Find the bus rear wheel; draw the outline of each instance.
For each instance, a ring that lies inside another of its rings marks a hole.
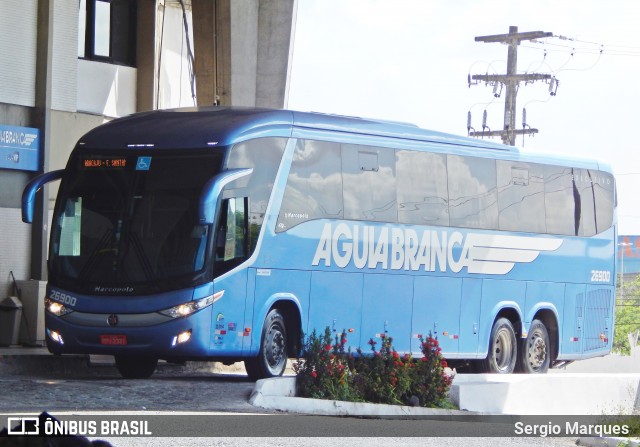
[[[264,378],[277,377],[283,375],[287,362],[287,338],[285,321],[283,316],[278,309],[273,309],[268,313],[263,326],[259,353],[257,357],[246,359],[244,363],[248,374],[251,380],[258,380]]]
[[[500,318],[495,321],[491,331],[489,342],[489,351],[485,360],[480,361],[479,368],[480,372],[487,373],[491,373],[508,374],[513,372],[515,368],[517,357],[517,341],[514,329],[512,323],[506,318]]]
[[[145,379],[151,377],[156,370],[158,359],[153,357],[140,357],[116,355],[115,360],[116,367],[124,379]]]
[[[545,326],[541,321],[536,319],[532,323],[527,336],[522,342],[517,369],[520,372],[531,374],[543,374],[548,371],[550,363],[550,355],[549,348],[550,348],[548,331]]]

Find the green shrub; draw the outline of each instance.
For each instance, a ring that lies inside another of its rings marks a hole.
[[[347,335],[344,331],[333,336],[328,326],[320,337],[314,330],[305,342],[304,356],[293,365],[297,378],[297,396],[325,399],[405,405],[418,405],[428,407],[452,407],[446,398],[450,388],[453,376],[444,371],[447,365],[441,355],[441,351],[437,339],[430,335],[425,339],[419,335],[423,357],[415,359],[409,354],[401,355],[392,347],[393,338],[383,334],[380,349],[376,349],[377,342],[372,339],[368,342],[372,352],[366,355],[359,348],[355,354],[345,349],[347,342]]]

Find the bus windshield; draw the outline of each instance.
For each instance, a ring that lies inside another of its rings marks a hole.
[[[49,264],[50,276],[73,290],[119,294],[138,293],[147,288],[170,290],[198,282],[195,277],[204,270],[210,237],[210,227],[198,224],[198,200],[204,184],[222,169],[223,151],[191,151],[188,155],[181,151],[164,151],[158,152],[124,152],[120,154],[95,152],[76,154],[67,167],[69,174],[61,187],[53,217]]]

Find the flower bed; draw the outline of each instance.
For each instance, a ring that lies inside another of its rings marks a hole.
[[[425,338],[420,336],[422,358],[414,358],[409,354],[400,355],[392,346],[393,339],[389,336],[382,335],[380,350],[376,348],[377,342],[371,339],[369,343],[372,353],[366,354],[359,349],[354,353],[346,349],[347,337],[345,332],[333,335],[328,326],[322,335],[312,332],[305,343],[303,357],[295,362],[297,396],[303,397],[360,402],[365,402],[445,408],[452,408],[451,403],[446,399],[454,376],[446,371],[447,362],[442,358],[438,340],[430,335]]]

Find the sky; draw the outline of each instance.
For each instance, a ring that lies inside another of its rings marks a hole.
[[[474,37],[509,33],[509,26],[518,26],[518,32],[537,31],[552,32],[554,37],[521,43],[518,49],[518,73],[545,73],[556,77],[558,85],[553,97],[546,82],[520,84],[517,97],[516,124],[521,129],[522,111],[526,107],[527,124],[540,132],[534,136],[518,137],[516,143],[521,151],[542,152],[593,158],[612,166],[617,180],[619,234],[640,235],[640,199],[636,186],[640,178],[640,145],[638,138],[640,114],[640,3],[636,0],[456,0],[297,0],[292,59],[286,107],[295,110],[322,112],[409,122],[424,128],[461,135],[467,135],[467,114],[471,110],[473,128],[481,131],[483,111],[487,110],[487,127],[497,131],[503,128],[505,91],[496,99],[492,86],[468,84],[468,74],[502,74],[506,73],[507,45],[474,41]]]

